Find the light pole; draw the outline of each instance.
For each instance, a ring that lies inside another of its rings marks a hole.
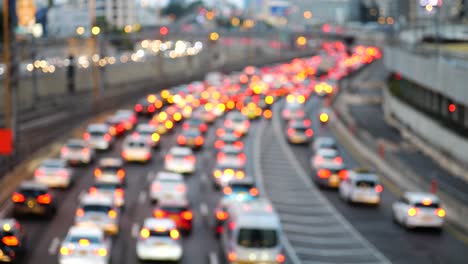
[[[11,81],[10,83],[11,72],[10,41],[10,27],[9,8],[10,8],[9,4],[9,0],[3,0],[3,26],[4,50],[5,72],[4,96],[5,102],[5,129],[12,129],[12,120],[11,113],[12,115],[11,96]]]
[[[94,106],[97,106],[100,96],[100,76],[99,72],[98,63],[95,63],[93,59],[94,56],[97,55],[97,37],[100,33],[100,28],[96,24],[96,0],[90,0],[89,5],[89,9],[91,21],[91,43],[92,47],[91,64],[92,69],[93,89],[93,100]]]

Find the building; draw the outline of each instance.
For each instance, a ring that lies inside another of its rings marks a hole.
[[[290,2],[291,6],[290,23],[299,24],[304,24],[304,19],[303,12],[310,11],[312,15],[311,21],[319,23],[328,23],[341,24],[353,20],[359,20],[359,1],[351,0],[291,0]]]
[[[103,18],[110,25],[117,28],[121,29],[128,25],[134,25],[137,23],[137,19],[136,4],[134,0],[77,0],[78,9],[89,9],[89,4],[94,2],[96,9],[96,16],[98,19]]]
[[[47,14],[47,28],[49,37],[58,38],[65,38],[75,36],[77,35],[77,28],[82,27],[84,28],[83,36],[89,36],[90,32],[90,28],[91,20],[90,15],[88,10],[84,9],[77,9],[76,7],[69,5],[61,5],[57,6],[50,8]]]

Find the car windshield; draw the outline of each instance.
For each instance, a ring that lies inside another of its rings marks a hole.
[[[102,167],[101,171],[102,170],[105,173],[117,173],[120,168],[121,167]]]
[[[73,243],[79,243],[81,239],[82,240],[88,240],[90,244],[99,244],[101,242],[99,237],[93,236],[79,235],[81,236],[71,236],[68,240],[68,242]]]
[[[86,146],[82,143],[78,142],[69,142],[67,145],[68,148],[75,149],[80,149],[85,147]]]
[[[272,229],[252,229],[242,228],[239,232],[237,241],[239,245],[249,248],[268,248],[275,247],[278,242],[278,235],[276,230]]]

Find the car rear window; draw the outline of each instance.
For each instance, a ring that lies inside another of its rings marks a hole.
[[[111,209],[111,207],[103,205],[86,205],[82,207],[85,212],[99,212],[106,213],[110,211]]]
[[[85,147],[85,145],[81,143],[75,142],[71,142],[67,144],[67,147],[73,149],[80,149]]]
[[[117,184],[109,184],[107,183],[101,184],[98,183],[93,186],[95,187],[102,190],[114,190],[122,186],[119,185]]]
[[[273,229],[249,229],[243,228],[239,230],[238,239],[238,244],[244,247],[251,248],[268,248],[275,247],[278,243],[278,238],[277,231]]]
[[[363,188],[371,188],[375,187],[376,183],[376,182],[368,180],[359,180],[357,181],[356,182],[356,186]]]
[[[99,237],[93,236],[71,236],[69,240],[70,243],[79,243],[80,240],[85,239],[83,240],[87,240],[91,243],[89,244],[96,244],[100,243],[100,241]]]
[[[120,168],[121,167],[102,167],[101,170],[106,173],[117,173]]]
[[[59,168],[57,169],[65,167],[65,163],[60,161],[46,161],[42,163],[42,166],[48,168]]]
[[[417,203],[413,206],[420,208],[433,208],[435,209],[440,207],[441,206],[437,203],[433,203],[426,205],[425,205],[421,203]]]
[[[170,231],[166,231],[162,232],[153,230],[150,229],[150,237],[170,237]]]
[[[164,206],[160,207],[160,209],[166,212],[171,213],[180,213],[184,211],[188,210],[188,208],[184,206]]]
[[[97,137],[104,136],[105,134],[104,132],[100,131],[91,131],[89,134],[92,136]]]
[[[147,145],[143,142],[135,141],[130,141],[127,145],[130,147],[142,148],[146,146]]]
[[[26,197],[36,197],[40,195],[42,195],[48,193],[44,190],[23,190],[25,189],[18,191]]]

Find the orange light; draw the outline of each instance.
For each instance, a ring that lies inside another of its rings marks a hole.
[[[121,169],[120,169],[117,171],[117,175],[119,179],[123,179],[125,176],[126,175],[125,170]]]
[[[407,212],[409,216],[415,216],[417,214],[418,210],[418,209],[413,207],[407,210],[409,211]]]
[[[228,217],[228,213],[227,213],[223,211],[218,211],[216,214],[216,218],[221,221],[223,221],[227,219]]]
[[[85,216],[84,215],[84,210],[82,208],[78,208],[80,209],[77,209],[76,214],[76,216],[81,217]]]
[[[245,177],[245,173],[242,171],[237,171],[235,175],[236,179],[239,179],[240,180],[244,178]]]
[[[272,117],[272,111],[270,109],[266,109],[263,114],[264,118],[267,119],[271,119]]]
[[[375,186],[375,190],[378,194],[379,193],[383,192],[383,186],[379,184],[380,185]]]
[[[446,211],[444,209],[440,208],[439,207],[436,211],[437,216],[441,217],[441,218],[446,216]]]
[[[182,212],[182,218],[185,220],[189,221],[193,219],[193,213],[189,211],[186,211]]]
[[[166,213],[164,211],[157,209],[159,210],[155,210],[154,212],[154,216],[157,218],[161,218],[165,217]]]
[[[15,192],[12,196],[12,201],[16,203],[21,203],[25,201],[25,199],[24,195],[23,195],[19,193]]]
[[[106,249],[105,248],[101,248],[97,250],[97,254],[102,257],[108,256],[107,255],[108,253]]]
[[[195,143],[198,147],[199,146],[203,145],[204,141],[203,137],[199,136],[197,138],[196,136]]]
[[[284,263],[285,261],[285,256],[282,254],[278,254],[276,257],[276,261],[279,263]]]
[[[2,238],[2,242],[7,246],[18,246],[19,244],[19,240],[14,236],[6,236]]]
[[[147,238],[150,236],[150,230],[146,228],[145,228],[140,231],[140,235],[141,237],[146,239]]]
[[[232,194],[232,188],[228,187],[226,187],[223,189],[223,193],[226,195],[228,195]]]
[[[250,195],[254,196],[258,196],[259,192],[257,188],[251,188],[249,192],[250,194]]]
[[[180,235],[179,231],[175,229],[172,229],[170,232],[170,237],[175,240],[179,239]]]
[[[229,252],[228,256],[228,260],[232,262],[236,260],[237,258],[237,256],[235,252]]]
[[[220,170],[216,170],[216,172],[215,170],[213,174],[215,178],[220,178],[222,176],[222,172]]]
[[[94,174],[96,178],[100,178],[102,175],[102,170],[101,170],[98,168],[97,167],[94,171]]]
[[[328,122],[329,118],[328,114],[324,113],[321,113],[319,119],[320,117],[320,121],[323,123],[324,123]]]
[[[319,178],[320,178],[324,179],[330,177],[331,173],[329,170],[325,169],[320,169],[317,174]]]
[[[112,219],[115,219],[117,216],[117,212],[115,210],[111,210],[108,212],[108,216]]]
[[[44,195],[39,195],[37,198],[37,202],[40,204],[50,204],[51,202],[51,198],[50,194],[42,194]]]
[[[422,204],[426,206],[428,206],[432,204],[432,200],[428,198],[426,198],[422,200]]]

